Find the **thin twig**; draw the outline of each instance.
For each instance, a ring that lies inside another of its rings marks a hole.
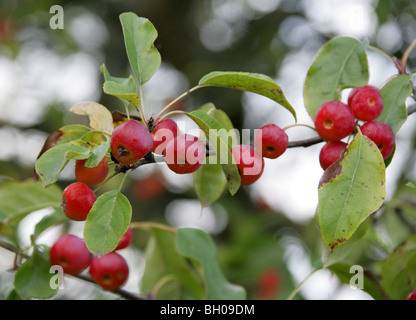
[[[288,147],[288,148],[301,147],[308,147],[325,141],[320,137],[318,136],[310,139],[309,139],[294,141],[289,142]]]
[[[131,300],[149,300],[153,298],[151,297],[144,297],[122,289],[119,289],[110,291],[124,298]],[[18,253],[17,249],[14,245],[1,240],[0,241],[0,247],[1,247],[11,252]],[[92,283],[96,284],[95,283],[91,278],[85,275],[80,274],[76,275],[72,275],[72,276],[81,280],[86,281]],[[26,259],[31,258],[27,254],[19,253]]]

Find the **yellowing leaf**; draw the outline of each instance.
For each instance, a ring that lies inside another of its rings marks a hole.
[[[69,111],[79,115],[85,115],[89,117],[90,123],[89,125],[92,129],[104,131],[110,133],[114,130],[113,124],[113,120],[111,112],[104,106],[98,103],[94,102],[81,102],[71,107]]]

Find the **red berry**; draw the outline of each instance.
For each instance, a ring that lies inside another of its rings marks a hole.
[[[320,136],[327,141],[338,141],[342,139],[351,134],[354,128],[355,124],[355,118],[353,113],[351,109],[345,104],[339,101],[334,100],[334,101],[327,102],[322,105],[316,114],[314,124],[315,122],[315,128]]]
[[[129,227],[124,235],[121,237],[117,246],[115,249],[116,250],[120,250],[125,248],[129,246],[132,240],[133,236],[133,232],[131,228]]]
[[[91,264],[92,257],[90,252],[86,246],[84,240],[74,235],[69,234],[65,234],[58,239],[53,245],[50,249],[50,261],[52,265],[59,265],[63,268],[64,272],[68,274],[75,275],[81,272],[87,268]]]
[[[96,200],[96,196],[89,186],[84,183],[80,182],[74,182],[66,187],[63,192],[63,202],[62,204],[64,213],[69,219],[77,221],[83,221],[85,220],[93,205]]]
[[[153,146],[152,151],[157,154],[162,155],[166,147],[167,143],[178,135],[179,130],[176,122],[171,119],[165,118],[160,121],[159,123],[151,133],[153,138]]]
[[[271,269],[272,270],[265,270],[261,273],[259,278],[258,281],[259,291],[259,295],[260,299],[265,300],[271,300],[275,299],[278,292],[280,288],[280,283],[281,281],[279,272]]]
[[[284,130],[277,126],[273,124],[267,124],[259,129],[256,134],[255,138],[254,143],[255,150],[259,153],[264,157],[268,158],[275,159],[280,156],[286,151],[288,144],[288,137]]]
[[[412,290],[408,295],[406,299],[407,300],[416,300],[416,289],[414,290]]]
[[[348,100],[348,104],[352,110],[356,118],[363,121],[371,121],[376,119],[380,115],[383,110],[384,104],[381,96],[378,89],[375,87],[370,85],[366,85],[366,86],[355,88],[351,91]]]
[[[246,145],[238,145],[230,149],[240,174],[241,178],[241,185],[250,185],[257,181],[261,176],[263,172],[264,168],[264,160],[261,155],[250,146]]]
[[[320,152],[319,158],[320,164],[323,170],[326,170],[327,168],[341,157],[341,155],[346,148],[348,144],[344,142],[340,141],[330,141],[325,144],[322,148]]]
[[[395,137],[393,132],[391,128],[386,124],[381,122],[374,121],[366,123],[360,127],[361,133],[366,136],[374,142],[378,147],[384,159],[388,158],[392,153],[394,149],[395,143]]]
[[[127,264],[125,260],[122,256],[115,252],[111,252],[101,257],[94,257],[91,263],[89,271],[91,277],[93,281],[99,285],[105,290],[115,290],[119,288],[127,281],[129,273],[129,269]]]
[[[111,141],[111,149],[113,157],[120,163],[124,165],[134,164],[152,150],[153,144],[153,139],[146,126],[145,126],[136,120],[129,120],[124,122],[115,128],[112,134]]]
[[[204,145],[197,137],[186,134],[180,134],[174,139],[167,143],[164,156],[166,163],[169,168],[176,173],[180,174],[184,174],[191,173],[197,171],[205,160],[206,153],[206,149]]]
[[[90,186],[94,186],[99,184],[104,181],[107,176],[109,171],[108,162],[105,156],[96,167],[89,168],[84,165],[87,159],[81,160],[76,160],[75,165],[75,176],[78,181],[86,184]]]

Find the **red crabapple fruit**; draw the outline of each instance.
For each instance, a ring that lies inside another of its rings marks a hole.
[[[121,164],[125,165],[134,164],[152,150],[153,144],[153,138],[146,126],[136,120],[128,120],[116,127],[112,133],[111,142],[111,151],[114,158]]]
[[[354,88],[350,93],[348,99],[348,105],[352,110],[356,118],[363,121],[371,121],[376,119],[382,112],[384,107],[383,100],[377,88],[370,85],[366,85],[366,86]]]
[[[114,290],[118,289],[127,281],[129,274],[129,269],[127,263],[123,257],[117,253],[113,251],[113,252],[108,253],[101,257],[95,256],[92,260],[90,266],[89,272],[92,280],[100,286],[105,290]]]
[[[345,104],[339,101],[335,100],[324,103],[320,108],[316,114],[314,122],[316,130],[321,137],[323,139],[327,141],[338,141],[346,137],[351,134],[354,128],[355,124],[355,117],[351,109]]]
[[[343,152],[346,148],[348,144],[342,141],[330,141],[325,144],[322,148],[320,152],[319,157],[320,164],[323,170],[325,170],[332,164],[340,158]]]
[[[174,172],[180,174],[185,174],[192,173],[198,170],[204,161],[206,156],[206,150],[205,146],[197,137],[187,134],[181,134],[167,143],[164,154],[165,160],[168,167]]]
[[[264,157],[272,159],[275,159],[282,155],[286,150],[288,145],[288,137],[284,130],[277,126],[273,124],[267,124],[259,129],[256,134],[254,142],[254,146],[256,151],[258,152]]]
[[[62,205],[64,213],[69,219],[76,221],[85,221],[87,216],[96,200],[96,196],[89,186],[82,182],[74,182],[66,187],[63,192],[63,201]]]
[[[91,254],[86,245],[83,239],[71,234],[64,234],[54,243],[50,249],[50,261],[52,265],[58,265],[62,267],[64,272],[68,274],[74,275],[78,274],[90,266],[92,258]]]
[[[108,174],[109,170],[108,162],[106,157],[103,157],[99,164],[95,167],[90,168],[85,166],[87,159],[81,160],[75,160],[75,176],[78,182],[82,182],[90,186],[94,186],[99,184],[104,181]]]
[[[255,149],[248,145],[237,145],[230,150],[236,164],[241,177],[241,185],[250,185],[257,181],[261,176],[264,170],[264,159]]]
[[[124,235],[121,237],[117,246],[115,249],[116,250],[120,250],[125,248],[129,246],[132,240],[133,236],[133,230],[129,227]]]
[[[175,138],[178,134],[179,129],[175,121],[171,120],[173,119],[163,118],[151,133],[153,140],[153,146],[152,151],[157,154],[162,155],[167,143],[171,140]]]
[[[360,127],[361,133],[366,136],[374,142],[378,147],[384,159],[388,158],[392,153],[394,149],[395,143],[395,137],[393,132],[389,125],[384,123],[375,121],[370,121],[372,122],[367,122]]]

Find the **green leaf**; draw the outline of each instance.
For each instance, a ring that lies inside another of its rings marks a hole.
[[[17,294],[23,299],[32,299],[30,298],[43,299],[50,298],[56,293],[56,289],[52,289],[50,282],[52,275],[50,272],[51,265],[49,260],[49,256],[48,252],[41,252],[39,247],[35,245],[32,255],[20,266],[15,275],[14,283]]]
[[[83,125],[74,124],[76,125],[69,125],[61,127],[58,131],[60,132],[59,139],[55,142],[58,144],[62,144],[70,142],[76,140],[81,140],[87,133],[91,131],[92,130],[88,127]]]
[[[23,181],[14,181],[3,184],[0,187],[0,212],[6,215],[8,220],[14,219],[13,220],[18,221],[31,212],[41,209],[51,207],[60,207],[62,200],[62,191],[57,185],[51,185],[44,188],[40,182],[36,182],[31,179]]]
[[[383,262],[381,276],[382,276],[381,283],[385,290],[392,299],[404,300],[410,292],[416,288],[416,236],[412,235],[407,241],[395,249],[393,253],[389,255],[385,261]]]
[[[292,114],[296,120],[296,113],[294,109],[287,100],[281,88],[276,84],[274,80],[267,76],[262,74],[242,72],[228,72],[216,71],[208,74],[201,78],[199,82],[199,86],[217,86],[236,89],[255,93],[269,98],[278,103],[292,113]]]
[[[319,197],[319,223],[322,237],[326,246],[332,251],[337,247],[346,242],[354,233],[360,225],[367,217],[381,206],[385,198],[385,167],[383,159],[377,147],[371,140],[359,133],[358,132],[354,139],[348,147],[342,158],[329,167],[324,173],[319,183],[319,189],[318,193]]]
[[[180,254],[189,258],[197,261],[201,264],[206,286],[208,300],[237,300],[246,299],[246,293],[244,288],[240,286],[232,284],[226,279],[219,266],[217,260],[217,252],[214,241],[212,240],[210,236],[200,229],[188,228],[181,228],[177,230],[176,241],[176,247]]]
[[[362,290],[366,292],[372,296],[376,300],[385,300],[386,297],[380,285],[373,276],[372,278],[369,273],[364,270],[362,274],[363,280],[363,286]],[[328,269],[335,273],[342,283],[349,285],[355,285],[353,277],[355,276],[359,277],[359,275],[352,269],[350,264],[342,263],[336,263],[338,264],[331,265]]]
[[[114,128],[113,123],[113,118],[111,112],[104,106],[98,103],[89,101],[90,102],[81,102],[76,104],[69,109],[69,111],[79,115],[85,115],[89,117],[90,122],[89,124],[92,129],[103,131],[108,133],[112,132]]]
[[[345,88],[362,86],[368,83],[369,76],[367,56],[366,53],[367,42],[361,42],[353,38],[347,37],[335,37],[326,43],[319,51],[308,71],[304,85],[304,99],[305,107],[313,121],[316,113],[323,103],[334,100],[340,100],[340,91]]]
[[[123,78],[111,76],[108,70],[104,64],[101,67],[101,72],[103,73],[105,81],[103,87],[103,91],[107,94],[117,97],[126,105],[130,103],[135,106],[139,105],[140,98],[137,94],[137,86],[135,80],[131,75],[127,78]]]
[[[142,85],[148,81],[160,67],[161,61],[161,57],[158,51],[154,45],[154,42],[157,37],[157,31],[151,22],[147,18],[139,17],[134,13],[128,12],[120,14],[120,20],[122,25],[127,55],[134,74],[138,82]]]
[[[91,145],[82,140],[75,140],[64,144],[60,144],[48,150],[36,161],[35,165],[35,169],[42,182],[44,186],[55,183],[58,179],[60,173],[65,167],[69,160],[74,159],[87,159],[91,151]]]
[[[241,178],[237,166],[233,161],[233,157],[228,146],[228,133],[215,118],[200,110],[196,110],[190,113],[178,112],[186,115],[192,119],[204,133],[206,138],[211,144],[216,154],[216,157],[208,159],[209,160],[215,159],[215,162],[220,164],[227,180],[230,194],[233,195],[237,192],[241,185]]]
[[[193,175],[193,181],[194,187],[202,206],[204,207],[208,206],[214,202],[222,195],[227,183],[221,164],[217,163],[210,163],[209,158],[207,163],[202,165]],[[209,157],[215,157],[214,155]]]
[[[406,99],[410,96],[412,92],[412,88],[410,83],[411,75],[407,74],[403,74],[393,78],[384,85],[379,91],[382,97],[384,106],[383,110],[381,114],[376,120],[377,121],[383,122],[389,125],[395,134],[396,134],[407,119]]]
[[[115,96],[125,100],[135,106],[139,106],[140,99],[137,93],[133,93],[126,89],[125,87],[118,83],[110,81],[106,81],[103,86],[103,91],[107,94]],[[131,78],[130,79],[134,81],[134,80],[135,79]]]
[[[104,157],[105,157],[109,150],[111,141],[112,140],[108,139],[95,148],[90,155],[85,163],[85,167],[91,168],[96,167]]]
[[[33,240],[35,241],[41,234],[49,228],[56,225],[66,222],[68,220],[66,216],[62,214],[62,210],[59,206],[59,209],[55,208],[53,212],[50,214],[44,217],[36,224],[35,229],[33,236]]]
[[[98,197],[91,210],[87,216],[84,228],[84,238],[87,246],[91,253],[101,256],[114,250],[116,247],[120,239],[126,232],[131,220],[132,208],[127,197],[122,194],[119,190],[111,190]]]
[[[145,267],[141,283],[141,289],[144,294],[151,293],[156,293],[158,299],[204,299],[205,289],[200,280],[199,276],[194,269],[183,256],[179,254],[175,246],[175,233],[161,228],[151,227],[150,230],[152,235],[147,245],[145,255]],[[171,287],[164,286],[168,281],[176,284],[175,294],[179,293],[179,297],[172,296]]]
[[[204,112],[216,119],[219,124],[221,128],[227,132],[227,136],[228,146],[230,149],[237,144],[239,140],[238,131],[234,127],[233,123],[226,113],[222,110],[216,108],[214,104],[208,103],[197,109]]]

